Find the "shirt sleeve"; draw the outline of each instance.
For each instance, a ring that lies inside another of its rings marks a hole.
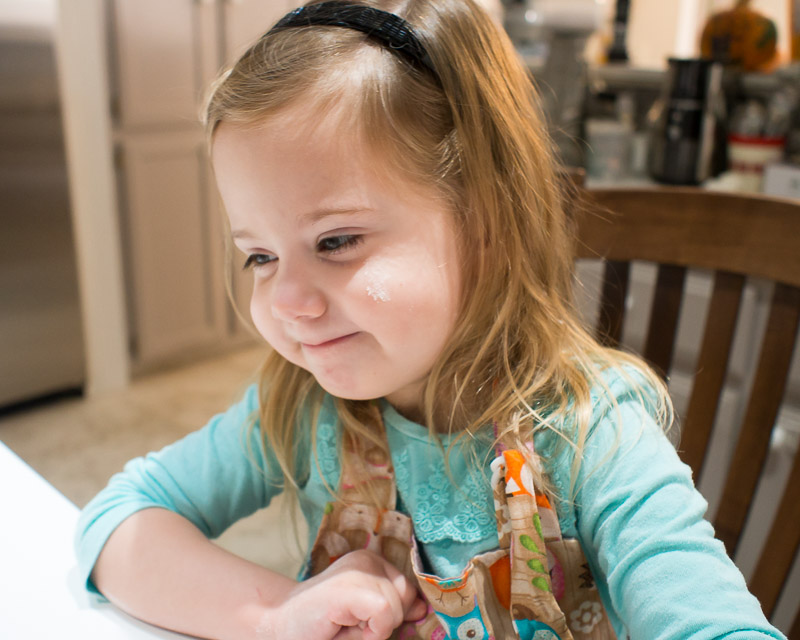
[[[211,420],[205,427],[158,451],[128,462],[123,471],[113,476],[106,488],[90,501],[80,514],[75,541],[80,573],[90,591],[98,593],[89,577],[99,555],[108,538],[121,522],[136,512],[147,508],[158,507],[168,509],[188,519],[209,538],[217,537],[234,522],[269,504],[270,500],[282,490],[283,481],[281,471],[271,451],[265,450],[257,423],[258,395],[255,385],[249,388],[241,401]]]
[[[599,418],[588,440],[576,489],[575,506],[578,533],[596,577],[602,594],[612,606],[630,638],[650,640],[724,638],[728,639],[785,638],[767,622],[755,597],[749,593],[742,575],[727,555],[722,543],[714,538],[713,526],[703,518],[708,505],[693,485],[690,468],[681,462],[674,448],[639,399],[623,395]]]

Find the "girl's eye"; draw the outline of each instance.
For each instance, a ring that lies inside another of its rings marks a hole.
[[[363,241],[363,236],[357,235],[340,235],[323,238],[319,241],[317,247],[318,250],[329,254],[334,254],[355,246]]]
[[[247,257],[243,266],[244,270],[261,267],[267,265],[275,260],[274,256],[266,254],[252,254]]]

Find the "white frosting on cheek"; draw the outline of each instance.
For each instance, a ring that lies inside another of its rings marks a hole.
[[[390,297],[382,283],[376,286],[368,285],[366,289],[367,293],[376,301],[386,302],[390,300]]]
[[[378,267],[369,264],[365,269],[364,274],[366,281],[366,292],[375,302],[386,302],[391,300],[387,287],[388,274]]]

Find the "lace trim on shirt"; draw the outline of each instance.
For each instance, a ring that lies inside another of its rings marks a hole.
[[[464,543],[481,541],[496,535],[496,526],[491,491],[487,489],[489,479],[482,479],[478,473],[470,473],[461,488],[454,486],[444,470],[443,465],[432,460],[424,470],[417,463],[414,475],[416,480],[412,488],[411,467],[408,450],[404,450],[394,457],[397,488],[411,515],[417,540],[423,544],[448,540]]]

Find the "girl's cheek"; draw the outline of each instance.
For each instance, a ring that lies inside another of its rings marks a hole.
[[[253,324],[260,335],[269,343],[273,346],[273,338],[271,328],[271,313],[266,301],[255,292],[251,299],[250,308],[250,313]]]
[[[378,303],[390,302],[391,298],[390,287],[391,277],[390,270],[383,266],[374,262],[368,263],[362,268],[359,279],[366,295],[374,301]]]

